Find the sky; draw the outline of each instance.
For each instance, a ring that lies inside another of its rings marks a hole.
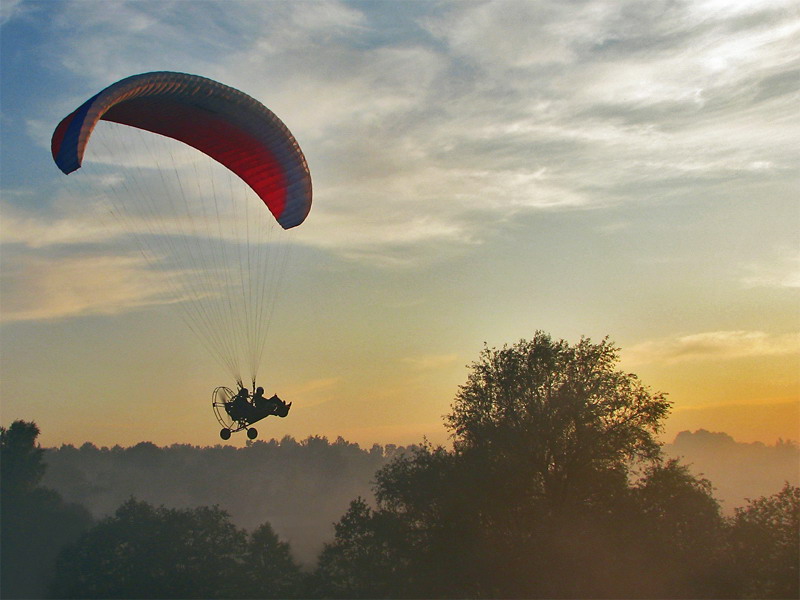
[[[258,383],[294,404],[289,417],[260,423],[260,437],[340,436],[363,445],[448,441],[442,419],[484,345],[498,348],[543,331],[568,342],[609,337],[621,348],[621,366],[674,402],[663,439],[685,430],[725,431],[742,442],[800,439],[800,8],[792,0],[406,2],[4,1],[0,5],[0,267],[0,411],[4,427],[17,418],[38,422],[42,444],[220,443],[209,400],[215,386],[233,386],[231,377],[178,315],[181,298],[161,293],[159,275],[128,245],[135,223],[103,220],[70,187],[83,171],[64,177],[52,162],[48,143],[57,123],[86,99],[124,76],[159,70],[200,74],[241,90],[267,105],[293,132],[307,158],[314,186],[314,205],[305,223],[290,232],[287,269],[278,286]]]

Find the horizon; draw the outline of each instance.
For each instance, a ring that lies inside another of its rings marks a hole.
[[[166,444],[159,444],[150,440],[144,439],[125,445],[117,443],[113,445],[99,445],[88,439],[80,443],[68,442],[62,442],[55,445],[46,445],[39,442],[39,447],[46,450],[56,450],[64,446],[78,448],[84,445],[89,444],[100,450],[110,450],[116,448],[129,449],[142,444],[149,444],[159,448],[166,449],[175,446],[186,446],[199,449],[217,446],[234,446],[238,449],[243,449],[257,443],[271,444],[276,442],[279,446],[284,439],[291,439],[294,443],[301,444],[311,439],[320,439],[332,444],[338,443],[340,439],[345,443],[366,451],[376,446],[386,449],[387,447],[404,448],[417,446],[431,440],[424,437],[406,444],[397,444],[393,442],[362,442],[350,440],[341,435],[331,436],[312,433],[302,438],[298,438],[290,434],[285,434],[278,437],[264,437],[260,436],[256,439],[249,440],[241,436],[242,445],[233,444],[229,441],[217,440],[210,444],[204,445],[180,442],[173,442]],[[745,441],[739,440],[725,431],[717,431],[701,428],[694,430],[687,429],[679,431],[669,439],[663,433],[657,436],[662,447],[674,446],[678,440],[685,439],[687,433],[692,438],[703,436],[721,437],[734,444],[744,446],[771,448],[787,445],[796,447],[800,446],[800,440],[780,437],[771,442],[761,440]],[[7,429],[11,422],[20,420],[30,422],[23,418],[14,418],[8,423],[2,423],[1,426]],[[451,447],[449,439],[442,443],[433,443],[447,448]],[[44,432],[40,432],[40,437],[44,436]]]

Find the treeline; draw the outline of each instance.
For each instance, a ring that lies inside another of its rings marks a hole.
[[[744,506],[749,499],[771,494],[776,491],[778,482],[787,481],[795,486],[800,485],[800,448],[796,442],[779,439],[773,446],[758,442],[748,443],[738,442],[726,433],[700,429],[694,432],[686,431],[680,432],[672,443],[664,445],[663,452],[666,456],[679,459],[690,467],[693,473],[702,475],[713,482],[715,497],[721,501],[725,515],[731,515],[736,507]]]
[[[354,498],[337,522],[313,569],[301,569],[269,522],[247,531],[216,506],[170,508],[135,499],[124,500],[112,515],[91,523],[87,514],[49,491],[51,502],[40,505],[41,519],[32,517],[11,536],[6,536],[7,519],[21,514],[8,508],[27,506],[31,497],[42,493],[42,450],[35,446],[36,426],[18,421],[2,432],[3,498],[3,597],[16,597],[7,589],[7,554],[19,570],[34,564],[51,597],[110,598],[240,598],[244,597],[395,598],[667,598],[797,598],[799,593],[800,489],[787,483],[778,493],[755,500],[725,517],[707,479],[696,476],[677,460],[665,457],[655,438],[671,406],[664,395],[647,389],[635,376],[617,370],[618,350],[607,341],[582,340],[573,346],[538,332],[533,339],[499,349],[485,348],[456,397],[446,423],[455,441],[452,450],[425,444],[387,458],[374,477],[374,499]],[[50,524],[47,534],[34,526],[39,520]]]
[[[333,534],[333,524],[343,513],[352,499],[358,496],[369,497],[375,473],[390,459],[407,449],[393,445],[374,445],[368,450],[339,438],[332,443],[323,437],[313,436],[301,441],[288,436],[279,440],[249,442],[243,449],[230,446],[199,447],[188,445],[174,445],[162,448],[146,442],[130,447],[97,448],[89,442],[78,448],[68,445],[45,451],[43,458],[48,467],[42,483],[58,492],[65,500],[85,506],[96,519],[111,514],[131,496],[151,504],[180,508],[218,505],[226,511],[237,526],[251,530],[268,521],[280,537],[290,542],[295,556],[303,565],[312,565],[322,546]]]
[[[41,484],[58,492],[65,500],[83,505],[97,519],[111,514],[130,496],[157,505],[185,508],[217,504],[231,515],[233,523],[250,530],[268,520],[280,536],[290,542],[295,556],[306,566],[314,563],[323,543],[333,535],[333,524],[356,496],[372,499],[372,484],[376,472],[395,456],[411,449],[392,445],[363,448],[339,438],[332,442],[316,435],[299,441],[287,435],[281,440],[249,442],[246,448],[227,446],[203,447],[178,444],[161,448],[145,441],[132,447],[98,447],[88,442],[79,447],[68,445],[44,450],[43,458],[47,468]],[[744,506],[748,500],[776,492],[783,481],[800,486],[800,449],[796,443],[780,441],[774,445],[737,442],[727,434],[700,430],[680,432],[674,441],[661,447],[666,458],[678,458],[695,474],[710,479],[725,514],[731,516],[735,507]]]

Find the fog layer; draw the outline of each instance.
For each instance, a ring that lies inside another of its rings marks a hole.
[[[97,518],[110,515],[130,496],[158,505],[181,508],[217,505],[230,514],[234,523],[250,530],[268,521],[281,538],[289,542],[296,558],[307,566],[313,564],[324,543],[333,537],[333,526],[357,495],[371,500],[374,475],[389,459],[405,449],[393,445],[362,448],[341,438],[331,443],[326,438],[310,437],[299,442],[288,436],[279,441],[256,442],[239,449],[229,446],[200,447],[185,445],[158,447],[146,441],[131,447],[98,448],[88,442],[79,448],[65,446],[45,450],[45,460],[48,467],[42,484],[59,492],[68,501],[81,503]],[[737,442],[727,434],[702,431],[680,433],[664,450],[668,457],[681,457],[694,473],[710,479],[727,515],[735,508],[746,504],[746,500],[778,492],[785,482],[800,485],[800,451],[796,443],[780,441],[774,445]]]

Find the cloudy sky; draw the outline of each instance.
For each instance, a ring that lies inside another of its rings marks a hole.
[[[181,299],[160,293],[158,274],[124,244],[135,223],[103,220],[75,194],[62,191],[83,172],[64,177],[51,161],[48,142],[56,124],[88,97],[122,77],[158,69],[193,73],[219,80],[261,100],[287,124],[305,152],[314,182],[314,206],[306,222],[291,233],[289,267],[282,278],[259,376],[266,389],[294,402],[291,417],[262,424],[260,437],[336,435],[364,444],[447,440],[441,419],[484,344],[503,346],[542,330],[570,341],[608,336],[622,348],[623,366],[675,402],[665,437],[687,428],[726,431],[740,441],[800,439],[800,53],[800,7],[792,0],[407,2],[3,1],[0,19],[2,170],[0,309],[2,422],[31,418],[41,426],[43,444],[217,443],[218,428],[208,405],[212,388],[233,381],[175,311]]]

